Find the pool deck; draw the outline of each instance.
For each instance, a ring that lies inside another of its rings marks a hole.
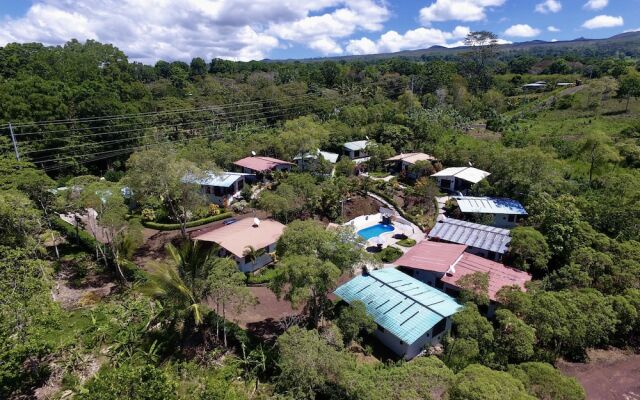
[[[418,227],[413,224],[408,225],[403,223],[393,222],[394,231],[385,232],[380,235],[370,238],[367,242],[367,247],[376,246],[377,244],[375,241],[378,236],[383,239],[385,243],[383,247],[394,245],[399,241],[392,236],[399,234],[403,234],[409,238],[413,239],[417,242],[424,240],[427,236]],[[351,225],[356,232],[362,229],[376,225],[382,222],[382,214],[378,213],[375,214],[360,216],[353,219],[344,224],[346,226]],[[402,246],[394,246],[406,252],[410,249]]]

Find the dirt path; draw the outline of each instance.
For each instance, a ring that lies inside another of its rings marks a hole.
[[[574,363],[563,361],[558,362],[558,368],[567,375],[575,377],[583,386],[586,390],[588,399],[599,400],[640,400],[640,354],[626,354],[619,350],[594,350],[589,352],[590,361],[586,363]]]

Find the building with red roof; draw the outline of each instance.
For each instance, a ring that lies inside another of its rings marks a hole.
[[[290,162],[285,161],[270,157],[262,156],[251,156],[235,161],[233,164],[241,168],[240,172],[259,175],[278,170],[279,171],[289,171],[294,164]]]
[[[489,278],[488,296],[492,302],[496,302],[496,294],[502,287],[515,285],[526,291],[525,283],[531,280],[531,275],[525,272],[511,268],[500,263],[466,252],[466,245],[443,243],[424,240],[413,247],[394,263],[410,275],[419,280],[444,291],[449,294],[454,295],[459,294],[460,288],[457,283],[461,277],[477,272],[487,273]]]

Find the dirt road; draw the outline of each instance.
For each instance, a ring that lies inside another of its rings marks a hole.
[[[559,369],[567,375],[575,377],[583,386],[586,390],[588,399],[599,400],[640,400],[640,354],[626,354],[619,350],[595,350],[588,353],[591,360],[587,363],[574,363],[563,361],[558,363]]]

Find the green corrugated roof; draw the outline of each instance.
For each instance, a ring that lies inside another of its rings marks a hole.
[[[365,304],[368,313],[374,318],[375,322],[401,340],[410,345],[441,320],[457,312],[461,307],[452,297],[393,268],[387,268],[370,272],[356,277],[336,289],[334,293],[348,303],[359,300]]]

